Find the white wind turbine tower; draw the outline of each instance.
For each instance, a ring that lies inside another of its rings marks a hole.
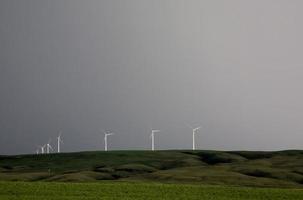
[[[154,137],[155,133],[161,132],[159,131],[161,130],[156,130],[152,129],[152,132],[150,136],[151,140],[151,150],[154,151],[155,149]]]
[[[104,134],[104,150],[107,151],[108,149],[107,137],[111,135],[114,135],[114,133],[109,131],[105,131]]]
[[[51,153],[50,152],[50,150],[53,150],[52,146],[50,144],[50,139],[49,141],[46,145],[47,150],[47,154]]]
[[[59,134],[57,138],[57,151],[59,154],[61,149],[60,148],[60,144],[62,143],[63,145],[63,140],[61,138],[61,134],[63,133],[59,132]]]
[[[192,130],[192,150],[195,150],[196,148],[195,139],[195,135],[200,128],[201,130],[201,127],[198,127],[194,128],[190,126],[189,126]]]

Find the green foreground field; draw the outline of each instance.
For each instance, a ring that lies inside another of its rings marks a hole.
[[[181,184],[138,183],[121,183],[117,182],[99,183],[63,183],[29,182],[0,182],[0,200],[54,200],[93,200],[97,199],[104,200],[112,200],[116,199],[131,200],[152,200],[160,199],[167,200],[179,200],[183,199],[190,200],[268,200],[302,200],[303,196],[303,189],[281,189],[259,188],[234,187],[222,186],[213,186]]]

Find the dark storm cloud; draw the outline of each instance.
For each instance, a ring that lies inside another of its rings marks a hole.
[[[197,136],[197,147],[205,149],[273,149],[302,148],[303,128],[301,120],[303,116],[302,73],[302,1],[265,0],[249,1],[238,0],[208,1],[193,1],[131,0],[127,1],[29,0],[0,0],[0,154],[29,153],[34,152],[37,145],[45,143],[51,138],[55,139],[58,130],[62,130],[65,143],[63,150],[68,151],[93,150],[103,148],[100,130],[109,129],[117,133],[109,141],[111,149],[145,149],[149,147],[149,137],[151,127],[163,130],[156,140],[157,148],[191,148],[191,131],[184,124],[203,125],[203,129]]]

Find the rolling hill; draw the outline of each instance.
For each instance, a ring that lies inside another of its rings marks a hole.
[[[67,153],[56,154],[30,155],[0,156],[0,181],[31,181],[62,182],[94,182],[101,181],[140,182],[179,183],[204,184],[211,185],[232,185],[237,186],[302,188],[303,184],[303,151],[294,150],[271,152],[231,151],[204,151],[174,150],[169,150],[165,151],[125,151],[91,152]]]

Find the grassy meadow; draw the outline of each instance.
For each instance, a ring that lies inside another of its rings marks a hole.
[[[303,151],[294,150],[273,152],[228,151],[203,151],[173,150],[171,151],[123,151],[67,153],[55,154],[31,155],[0,156],[0,200],[5,199],[117,199],[212,199],[224,200],[235,199],[288,199],[303,199]]]
[[[30,182],[0,182],[0,200],[42,200],[40,199],[47,200],[96,200],[100,199],[109,200],[119,199],[134,200],[153,200],[157,199],[170,200],[239,200],[297,200],[301,200],[303,196],[303,190],[293,189],[280,189],[258,188],[210,186],[181,184],[138,183],[122,183],[118,182],[114,183],[110,182],[104,183],[62,183]]]

